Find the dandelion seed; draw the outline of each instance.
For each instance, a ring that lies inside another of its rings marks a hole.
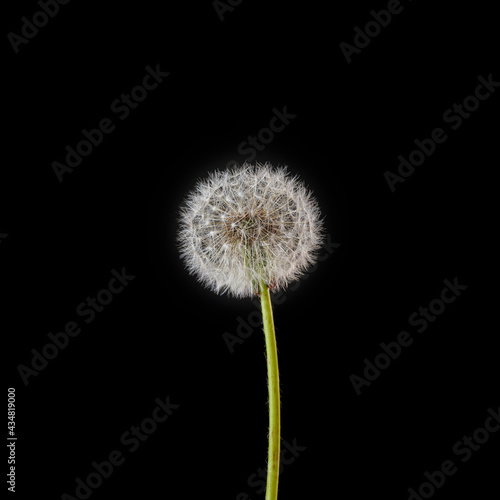
[[[208,178],[199,182],[194,191],[190,193],[181,210],[179,240],[181,256],[190,273],[196,275],[200,281],[217,293],[227,292],[236,297],[248,297],[257,292],[262,280],[276,291],[280,290],[296,279],[314,263],[321,240],[321,225],[319,208],[314,198],[297,177],[291,177],[285,168],[273,168],[270,164],[245,165],[241,167],[212,173]],[[208,241],[213,241],[212,249],[208,249]],[[207,225],[211,230],[207,232]]]

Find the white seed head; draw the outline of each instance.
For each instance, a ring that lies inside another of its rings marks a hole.
[[[320,213],[317,203],[311,194],[297,177],[291,177],[285,168],[275,168],[268,164],[245,165],[211,173],[207,179],[199,181],[196,187],[188,196],[180,210],[180,227],[178,238],[181,257],[190,273],[196,275],[201,282],[217,293],[227,292],[236,297],[247,297],[258,291],[261,280],[275,290],[280,290],[296,279],[313,264],[322,239]]]

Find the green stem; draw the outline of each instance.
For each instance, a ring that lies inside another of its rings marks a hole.
[[[280,399],[279,380],[277,351],[273,317],[269,288],[264,282],[260,282],[260,291],[263,322],[266,346],[268,378],[269,402],[269,433],[268,456],[267,483],[265,500],[276,500],[278,492],[278,484],[280,453]]]

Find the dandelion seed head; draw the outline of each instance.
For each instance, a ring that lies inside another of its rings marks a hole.
[[[248,164],[223,171],[215,171],[206,179],[199,181],[195,188],[187,197],[180,211],[180,225],[178,240],[181,257],[189,272],[195,275],[205,285],[217,293],[228,293],[236,297],[248,297],[257,292],[261,279],[276,291],[282,290],[291,282],[299,278],[316,260],[316,254],[322,239],[320,213],[316,200],[297,177],[290,176],[286,168],[275,168],[268,163],[252,165]]]

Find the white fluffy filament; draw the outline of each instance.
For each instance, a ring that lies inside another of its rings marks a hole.
[[[211,173],[207,179],[199,181],[196,187],[188,196],[180,212],[180,230],[178,236],[181,257],[190,273],[196,275],[201,282],[217,293],[227,292],[236,297],[248,297],[258,292],[261,279],[272,289],[280,290],[296,279],[315,262],[316,252],[322,242],[320,212],[316,201],[298,178],[290,176],[285,168],[275,168],[266,163],[253,165],[245,164],[241,167]]]

